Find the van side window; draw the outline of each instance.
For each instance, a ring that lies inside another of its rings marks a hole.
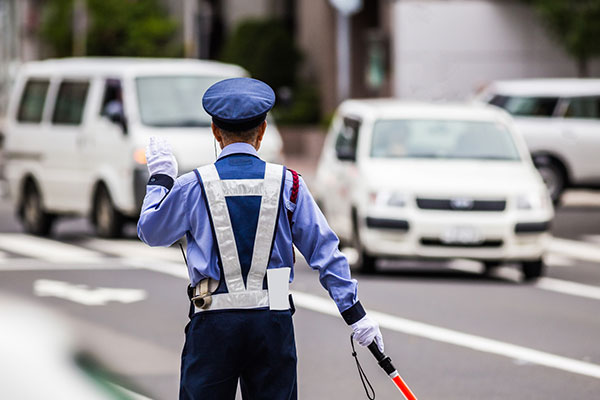
[[[515,96],[511,97],[505,96],[494,96],[489,103],[502,108],[514,116],[533,117],[551,117],[553,114],[558,102],[558,97],[525,97]]]
[[[121,81],[117,79],[112,79],[108,78],[110,79],[106,79],[105,87],[100,114],[103,116],[107,116],[117,114],[124,114],[123,100],[122,93],[122,88]]]
[[[36,80],[32,79],[27,82],[23,91],[17,115],[17,121],[24,122],[37,123],[41,122],[46,96],[49,85],[49,80]]]
[[[565,114],[565,118],[599,119],[600,119],[600,97],[594,96],[584,97],[574,98],[570,99],[568,108]]]
[[[52,119],[52,123],[59,124],[77,125],[81,123],[86,99],[89,86],[89,82],[79,82],[63,81],[60,86]]]
[[[355,160],[358,140],[358,133],[360,128],[361,122],[358,120],[350,118],[344,118],[342,126],[337,136],[335,146],[336,153],[339,159],[346,160]]]

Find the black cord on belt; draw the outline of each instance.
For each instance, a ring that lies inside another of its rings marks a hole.
[[[352,349],[352,355],[355,360],[361,381],[365,390],[366,395],[369,400],[375,400],[375,392],[373,387],[369,381],[358,359],[357,352],[356,354],[353,337],[354,335],[353,332],[350,336],[350,338]],[[372,394],[371,396],[370,391]]]
[[[178,244],[181,250],[186,267],[188,266],[187,260],[184,249],[182,245],[181,241],[178,241]]]

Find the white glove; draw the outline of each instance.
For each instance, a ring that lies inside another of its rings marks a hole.
[[[384,345],[382,335],[378,323],[367,316],[365,316],[355,323],[351,325],[354,333],[354,339],[362,346],[368,346],[374,341],[376,342],[379,349],[382,353],[384,350]]]
[[[174,179],[177,177],[178,169],[177,161],[172,153],[170,144],[164,138],[151,136],[145,154],[146,155],[147,165],[150,176],[158,174],[164,174],[169,176]]]

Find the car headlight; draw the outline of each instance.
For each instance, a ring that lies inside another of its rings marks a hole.
[[[373,192],[370,194],[369,201],[371,205],[379,206],[398,207],[402,207],[406,206],[407,200],[407,196],[403,193],[383,191]]]
[[[530,194],[524,194],[517,197],[516,206],[517,204],[517,209],[522,210],[531,210],[542,209],[548,207],[548,199],[546,195],[541,193],[532,193]]]

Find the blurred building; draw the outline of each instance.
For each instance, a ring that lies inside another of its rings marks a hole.
[[[349,59],[351,64],[348,97],[394,96],[403,98],[430,99],[463,99],[490,81],[500,79],[543,77],[564,77],[577,75],[576,62],[567,55],[560,44],[554,40],[530,6],[515,0],[363,0],[361,9],[349,17],[350,34]],[[336,47],[340,44],[335,37],[340,20],[332,3],[345,3],[341,0],[297,1],[296,28],[298,41],[306,56],[304,73],[319,84],[324,112],[335,109],[339,96]],[[590,64],[591,75],[600,75],[600,61]]]

